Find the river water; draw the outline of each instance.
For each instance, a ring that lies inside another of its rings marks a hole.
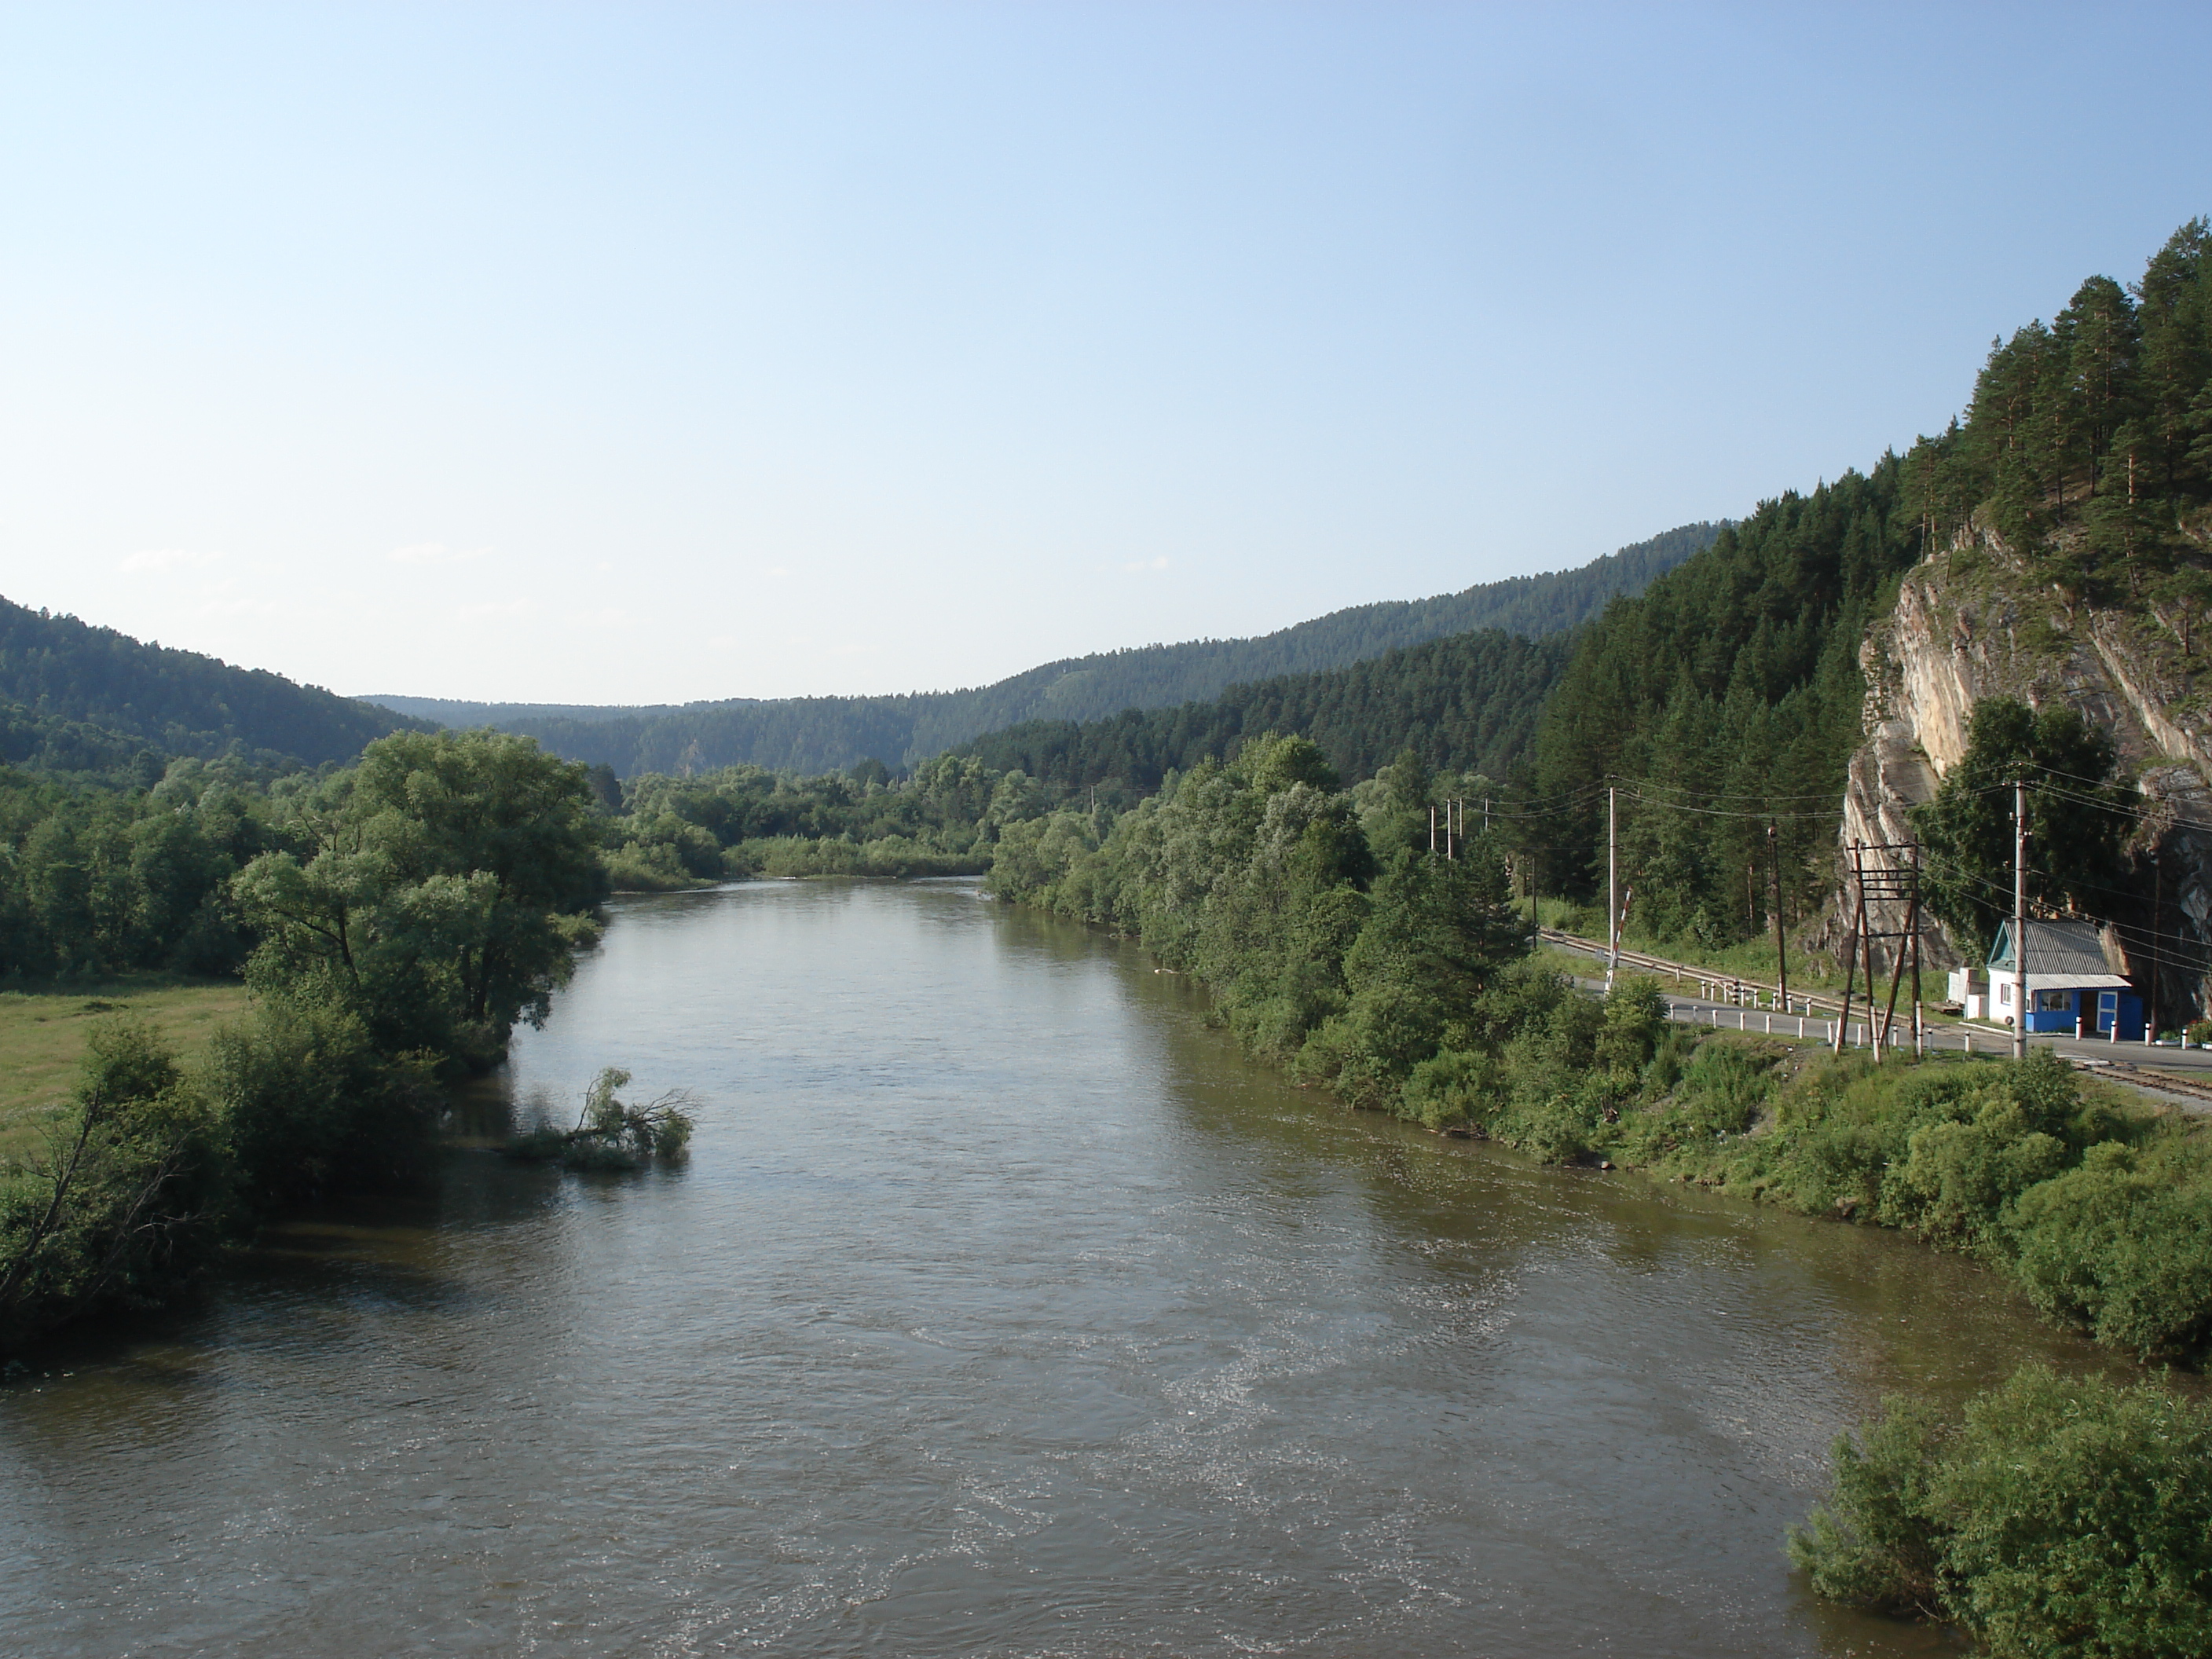
[[[1830,1437],[1903,1386],[1955,1396],[2033,1357],[2088,1363],[1990,1277],[1888,1236],[1775,1215],[1620,1174],[1559,1170],[1341,1110],[1241,1060],[1188,987],[1130,946],[979,900],[966,884],[769,884],[630,902],[501,1083],[520,1110],[568,1113],[601,1065],[701,1098],[689,1164],[635,1178],[578,1177],[457,1151],[432,1194],[287,1227],[202,1310],[130,1345],[88,1343],[0,1392],[0,1610],[10,1650],[43,1654],[1498,1655],[1878,1655],[1945,1650],[1926,1633],[1822,1607],[1791,1577],[1779,1541],[1820,1488]]]

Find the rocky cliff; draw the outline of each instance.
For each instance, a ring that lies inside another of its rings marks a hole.
[[[1844,806],[1839,870],[1848,872],[1852,843],[1893,844],[1911,840],[1909,808],[1931,799],[1946,772],[1966,755],[1971,713],[1984,697],[2008,696],[2039,708],[2061,700],[2112,735],[2152,815],[2135,848],[2160,857],[2167,885],[2161,929],[2192,948],[2212,938],[2212,712],[2199,685],[2212,686],[2212,648],[2189,650],[2149,605],[2096,610],[2034,585],[2021,563],[1988,532],[1976,528],[1905,575],[1893,611],[1869,632],[1860,655],[1867,687],[1863,743],[1850,762]],[[2141,980],[2149,971],[2148,926],[2106,930],[2114,967]],[[2205,1006],[2212,984],[2167,960],[2162,949],[2161,1006]],[[1954,966],[1962,959],[1958,945],[1933,924],[1923,935],[1923,960]],[[1832,914],[1823,928],[1828,949],[1840,945],[1841,921]],[[1901,927],[1902,916],[1881,912],[1875,931]]]

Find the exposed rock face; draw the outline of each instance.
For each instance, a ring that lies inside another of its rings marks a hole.
[[[2029,588],[2021,565],[1990,536],[1978,532],[1924,562],[1905,577],[1893,611],[1869,632],[1859,660],[1867,682],[1863,744],[1850,760],[1844,807],[1839,874],[1848,875],[1851,843],[1893,844],[1912,840],[1909,809],[1932,798],[1944,775],[1965,757],[1972,709],[1985,696],[2008,696],[2039,708],[2063,701],[2109,734],[2161,823],[2142,832],[2138,846],[2159,853],[2166,876],[2162,929],[2195,942],[2212,937],[2212,727],[2197,702],[2191,672],[2205,658],[2187,657],[2148,611],[2094,611]],[[2162,977],[2160,1006],[2177,1011],[2184,996],[2201,1008],[2210,988],[2169,965]],[[1922,950],[1929,965],[1957,965],[1960,946],[1929,918]],[[2143,939],[2142,929],[2106,930],[2116,968],[2142,980],[2148,961],[2128,962],[2120,939]],[[1904,916],[1876,905],[1874,932],[1901,930]],[[1824,942],[1838,946],[1848,918],[1829,920]]]

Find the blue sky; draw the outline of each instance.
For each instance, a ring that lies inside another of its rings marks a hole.
[[[1993,335],[2057,309],[2090,272],[2130,276],[2182,220],[2212,210],[2212,7],[928,4],[0,7],[0,594],[349,691],[598,702],[889,690],[981,683],[1054,657],[1160,640],[1259,633],[1340,606],[1553,568],[1864,465],[1956,411]]]

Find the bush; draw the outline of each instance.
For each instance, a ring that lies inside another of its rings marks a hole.
[[[363,1022],[348,1012],[278,1003],[265,1006],[253,1019],[218,1032],[196,1075],[196,1085],[219,1113],[228,1140],[238,1198],[249,1214],[260,1215],[330,1193],[396,1185],[420,1174],[445,1103],[434,1083],[435,1054],[390,1060],[380,1055]]]
[[[216,1127],[204,1101],[180,1079],[173,1055],[145,1023],[125,1016],[94,1025],[70,1115],[56,1127],[48,1156],[0,1194],[0,1348],[19,1346],[71,1317],[108,1307],[149,1305],[190,1279],[205,1260],[219,1231],[222,1163]]]
[[[668,844],[631,841],[605,855],[604,861],[609,883],[613,891],[629,893],[685,890],[709,884],[710,881],[689,868],[678,856],[677,849]]]
[[[2097,1656],[2117,1659],[2189,1659],[2212,1650],[2212,1409],[2148,1382],[2123,1387],[2096,1378],[2063,1379],[2044,1366],[2030,1366],[1970,1403],[1955,1423],[1917,1403],[1893,1399],[1860,1440],[1838,1439],[1832,1495],[1788,1540],[1789,1553],[1820,1595],[1867,1607],[1945,1618],[1964,1626],[1992,1656]]]
[[[2195,1143],[2166,1141],[2142,1151],[2115,1141],[2090,1147],[2079,1166],[2021,1195],[2010,1218],[2018,1276],[2045,1312],[2086,1326],[2099,1340],[2149,1358],[2159,1354],[2195,1359],[2212,1346],[2212,1161]]]
[[[1448,1050],[1419,1064],[1413,1069],[1401,1093],[1401,1113],[1433,1130],[1462,1130],[1486,1133],[1504,1101],[1510,1081],[1498,1060],[1488,1054]]]

